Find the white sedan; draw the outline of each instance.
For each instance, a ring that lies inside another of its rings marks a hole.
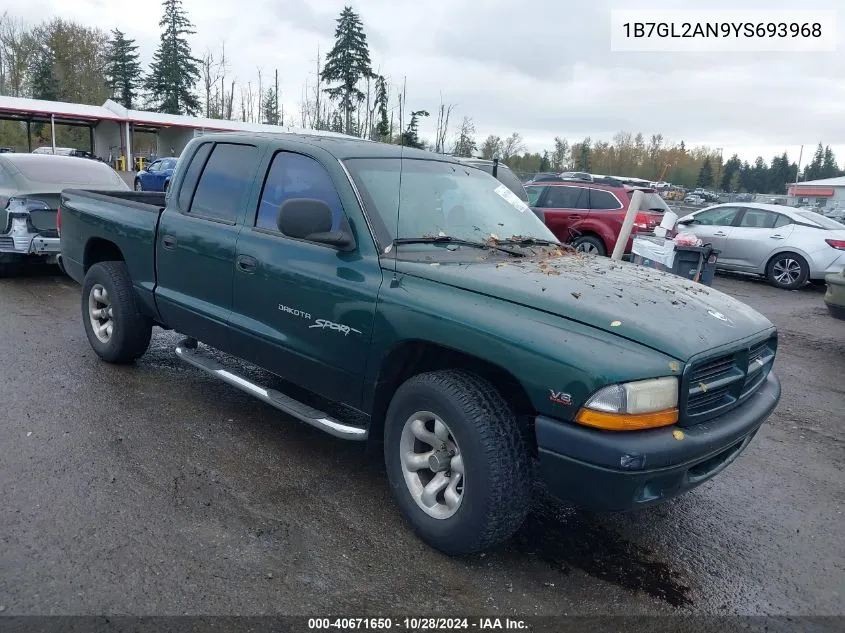
[[[792,290],[801,287],[809,280],[823,280],[826,273],[839,273],[845,266],[845,225],[814,212],[785,206],[753,203],[726,203],[708,207],[678,219],[678,232],[691,232],[720,251],[716,265],[718,269],[759,274],[766,277],[771,284],[779,288]]]

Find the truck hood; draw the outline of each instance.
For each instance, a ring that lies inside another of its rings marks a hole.
[[[608,258],[569,253],[555,258],[533,258],[485,261],[483,256],[477,263],[442,263],[398,261],[397,271],[536,309],[597,328],[647,346],[683,361],[698,353],[753,336],[774,326],[769,320],[745,304],[721,292],[678,276],[624,262],[614,262]]]

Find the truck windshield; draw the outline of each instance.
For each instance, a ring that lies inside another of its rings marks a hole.
[[[528,206],[505,185],[483,171],[461,164],[428,159],[372,158],[346,159],[345,164],[362,197],[378,233],[379,246],[383,248],[396,239],[422,238],[444,236],[475,242],[485,242],[490,239],[532,238],[557,242],[554,236]]]

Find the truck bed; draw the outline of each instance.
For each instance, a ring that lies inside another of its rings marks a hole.
[[[126,263],[140,301],[154,319],[157,315],[153,294],[155,286],[155,248],[159,219],[165,204],[165,192],[108,191],[67,189],[62,192],[60,209],[61,223],[61,263],[66,273],[78,283],[82,283],[87,269],[96,262],[105,259],[113,259],[116,251]]]

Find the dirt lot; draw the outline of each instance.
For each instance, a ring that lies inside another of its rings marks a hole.
[[[281,417],[276,411],[175,361],[172,335],[157,330],[150,352],[134,367],[115,368],[99,361],[89,347],[80,323],[78,286],[51,271],[0,281],[0,486],[0,606],[5,614],[387,614],[631,614],[642,613],[845,614],[845,540],[841,539],[845,493],[843,428],[845,401],[845,323],[828,317],[819,287],[784,293],[757,281],[719,276],[714,285],[765,313],[781,330],[778,371],[784,386],[781,405],[745,453],[721,475],[680,499],[634,514],[592,514],[551,502],[538,490],[535,510],[514,541],[484,555],[453,559],[430,550],[414,537],[392,503],[381,465],[360,449]]]

